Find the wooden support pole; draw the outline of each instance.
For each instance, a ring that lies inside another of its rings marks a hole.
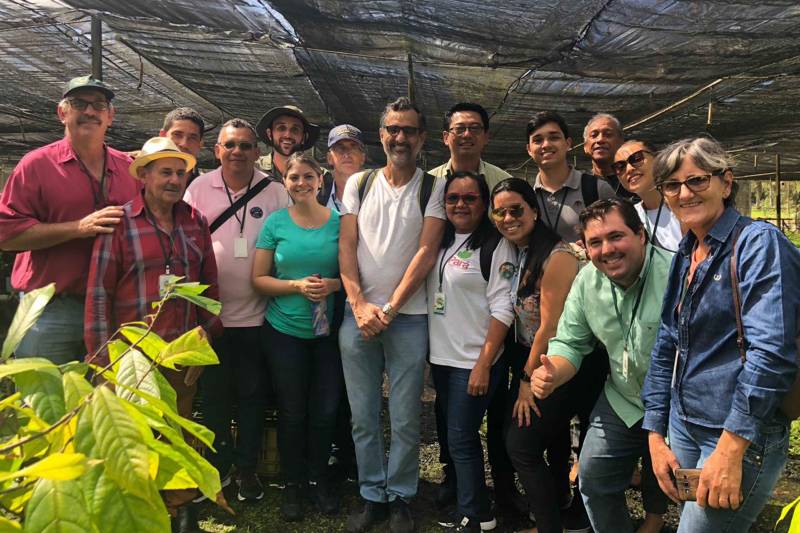
[[[102,80],[103,76],[102,67],[102,21],[99,15],[95,14],[91,16],[91,41],[92,63],[92,75],[95,79]]]
[[[415,86],[414,79],[413,60],[410,51],[407,55],[408,73],[408,82],[407,95],[410,101],[413,103],[415,102]]]
[[[777,224],[778,228],[782,230],[781,201],[781,160],[780,155],[781,154],[777,153],[775,158],[776,164],[775,174],[776,182],[776,214]]]

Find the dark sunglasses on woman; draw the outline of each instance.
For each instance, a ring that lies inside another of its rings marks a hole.
[[[524,213],[524,206],[521,204],[516,204],[511,206],[492,209],[491,214],[491,218],[496,221],[499,222],[505,218],[507,214],[514,218],[518,219],[522,217]]]
[[[624,160],[614,162],[611,166],[616,175],[621,175],[626,171],[628,164],[634,167],[638,167],[645,159],[645,154],[653,154],[649,151],[645,150],[640,150],[633,153]]]

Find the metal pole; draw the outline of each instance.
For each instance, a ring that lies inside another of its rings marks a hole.
[[[777,224],[778,228],[782,230],[781,203],[781,167],[780,154],[777,152],[775,162],[776,160],[776,168],[775,172],[776,182],[776,212]]]
[[[102,21],[99,15],[91,15],[91,41],[92,63],[92,75],[95,79],[102,80],[103,76],[102,67]]]
[[[410,101],[413,103],[415,102],[415,89],[414,78],[413,61],[411,53],[407,53],[408,73],[408,84],[407,95]]]

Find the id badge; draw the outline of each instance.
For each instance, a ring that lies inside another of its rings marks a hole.
[[[169,281],[171,276],[168,274],[163,274],[158,277],[159,290],[159,294],[162,298],[166,295],[167,289],[167,285]]]
[[[247,239],[243,237],[239,237],[234,240],[234,258],[247,258],[248,254],[247,247]]]
[[[446,300],[444,292],[436,292],[434,295],[434,301],[433,308],[434,314],[443,315],[445,314]]]
[[[622,371],[624,380],[628,382],[629,362],[629,353],[626,347],[623,351]]]

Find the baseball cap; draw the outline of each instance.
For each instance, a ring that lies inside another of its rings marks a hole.
[[[330,148],[338,142],[342,140],[350,140],[354,141],[364,149],[364,143],[362,139],[362,134],[361,130],[349,124],[341,124],[331,129],[328,136],[327,146]]]
[[[62,98],[79,89],[88,88],[98,90],[104,94],[109,101],[113,99],[115,95],[113,91],[102,81],[94,78],[90,75],[73,78],[68,82],[62,95]]]

